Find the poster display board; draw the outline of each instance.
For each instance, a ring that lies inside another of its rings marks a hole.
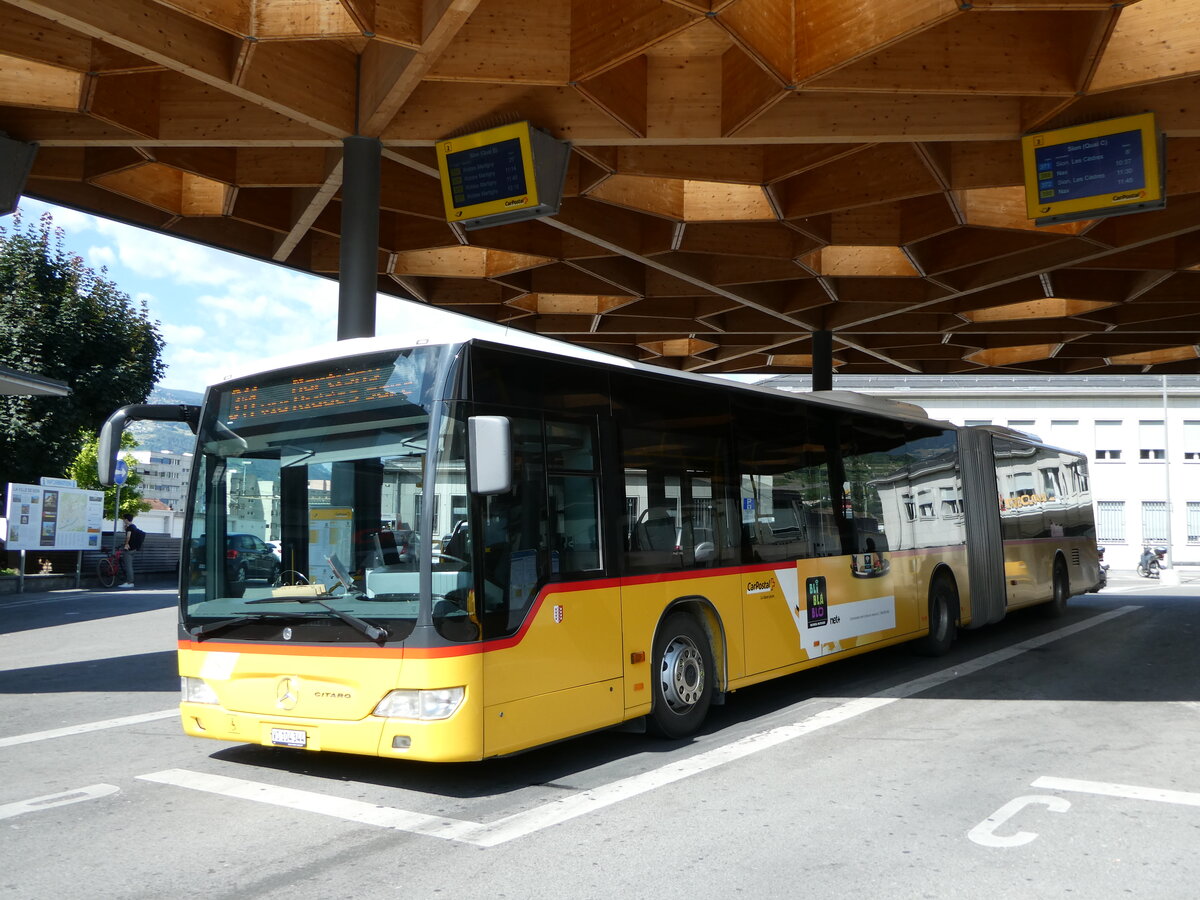
[[[100,550],[103,522],[103,492],[55,486],[8,484],[6,513],[7,523],[6,545],[8,550]]]

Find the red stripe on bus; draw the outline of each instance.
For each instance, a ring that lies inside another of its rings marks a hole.
[[[334,646],[302,643],[270,644],[203,641],[180,639],[178,645],[180,650],[251,653],[273,655],[361,658],[389,658],[438,659],[459,657],[513,648],[521,642],[547,599],[556,595],[648,584],[701,580],[715,577],[737,575],[794,567],[803,560],[787,560],[749,565],[683,572],[678,572],[562,583],[547,585],[540,591],[520,629],[512,635],[481,642],[439,647],[408,647]],[[961,544],[943,547],[899,551],[887,551],[888,557],[904,557],[966,549]]]

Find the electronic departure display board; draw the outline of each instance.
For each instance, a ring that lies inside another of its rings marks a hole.
[[[515,137],[479,147],[473,147],[446,154],[446,165],[450,176],[450,187],[454,210],[493,202],[499,199],[518,198],[522,204],[537,203],[536,184],[533,191],[528,191],[525,166],[519,138]]]
[[[527,121],[440,141],[437,149],[444,204],[448,222],[461,222],[468,229],[488,227],[558,213],[570,146],[530,126]]]
[[[1123,214],[1161,208],[1165,205],[1162,159],[1162,140],[1155,127],[1153,112],[1024,136],[1022,146],[1028,216],[1041,225]]]

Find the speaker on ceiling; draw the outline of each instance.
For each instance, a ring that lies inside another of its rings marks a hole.
[[[6,215],[15,211],[23,191],[39,145],[15,140],[0,131],[0,215]]]

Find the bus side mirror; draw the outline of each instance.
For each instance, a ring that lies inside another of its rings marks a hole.
[[[97,458],[98,479],[102,486],[112,486],[115,482],[115,469],[122,436],[125,426],[129,419],[123,408],[111,415],[103,425],[98,437]]]
[[[512,481],[510,422],[506,416],[472,416],[468,420],[469,457],[471,461],[470,488],[473,493],[485,495],[504,493],[510,490]]]
[[[140,420],[183,422],[188,425],[193,434],[197,433],[200,411],[198,406],[182,404],[134,404],[120,408],[110,415],[103,425],[98,437],[97,458],[98,477],[101,485],[108,487],[114,484],[115,469],[123,431],[129,422]]]

